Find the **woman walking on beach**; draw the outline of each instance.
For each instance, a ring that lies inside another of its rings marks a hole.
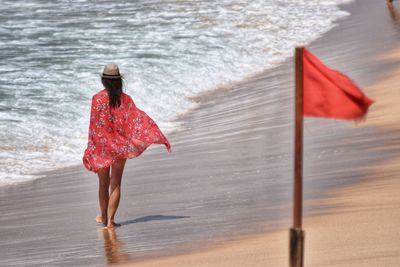
[[[147,147],[154,143],[159,144],[164,144],[170,153],[170,145],[167,139],[154,122],[147,114],[136,107],[131,97],[123,92],[122,77],[116,64],[107,64],[104,68],[101,78],[104,89],[94,95],[92,99],[90,120],[88,138],[88,144],[83,157],[84,166],[89,170],[98,174],[99,182],[99,194],[100,214],[96,217],[96,221],[103,224],[108,228],[121,226],[113,221],[119,204],[121,191],[121,181],[126,159],[136,157],[145,151]]]

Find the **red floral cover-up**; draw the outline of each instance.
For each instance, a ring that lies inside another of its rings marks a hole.
[[[133,158],[138,156],[146,150],[146,148],[152,144],[164,144],[170,153],[170,145],[167,139],[153,120],[144,112],[136,107],[132,99],[129,95],[122,93],[121,98],[121,105],[117,108],[111,109],[109,106],[109,97],[106,89],[104,89],[92,97],[91,112],[88,139],[88,146],[84,152],[83,161],[86,168],[90,171],[96,172],[102,168],[111,166],[117,159],[126,158]]]

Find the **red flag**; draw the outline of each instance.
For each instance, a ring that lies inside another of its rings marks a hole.
[[[359,88],[356,84],[343,74],[326,66],[316,57],[307,50],[303,48],[303,112],[304,116],[323,117],[342,119],[358,119],[364,117],[368,111],[369,106],[375,101],[368,98]]]

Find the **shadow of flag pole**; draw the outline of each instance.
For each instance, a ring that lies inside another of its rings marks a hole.
[[[303,159],[303,48],[301,47],[295,49],[295,146],[294,169],[293,213],[293,226],[290,230],[290,246],[289,257],[290,267],[302,267],[304,262],[304,232],[302,229],[302,193]]]

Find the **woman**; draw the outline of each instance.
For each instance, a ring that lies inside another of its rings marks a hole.
[[[121,191],[121,181],[126,159],[139,156],[147,147],[154,143],[160,144],[164,144],[170,153],[170,145],[167,139],[154,122],[147,114],[136,107],[131,97],[122,91],[122,77],[116,64],[107,64],[104,69],[101,79],[104,89],[93,96],[92,100],[89,130],[88,145],[84,153],[83,162],[87,169],[98,174],[99,182],[99,193],[100,215],[96,216],[96,221],[103,224],[108,228],[112,228],[120,225],[114,222],[114,217],[119,204]]]

